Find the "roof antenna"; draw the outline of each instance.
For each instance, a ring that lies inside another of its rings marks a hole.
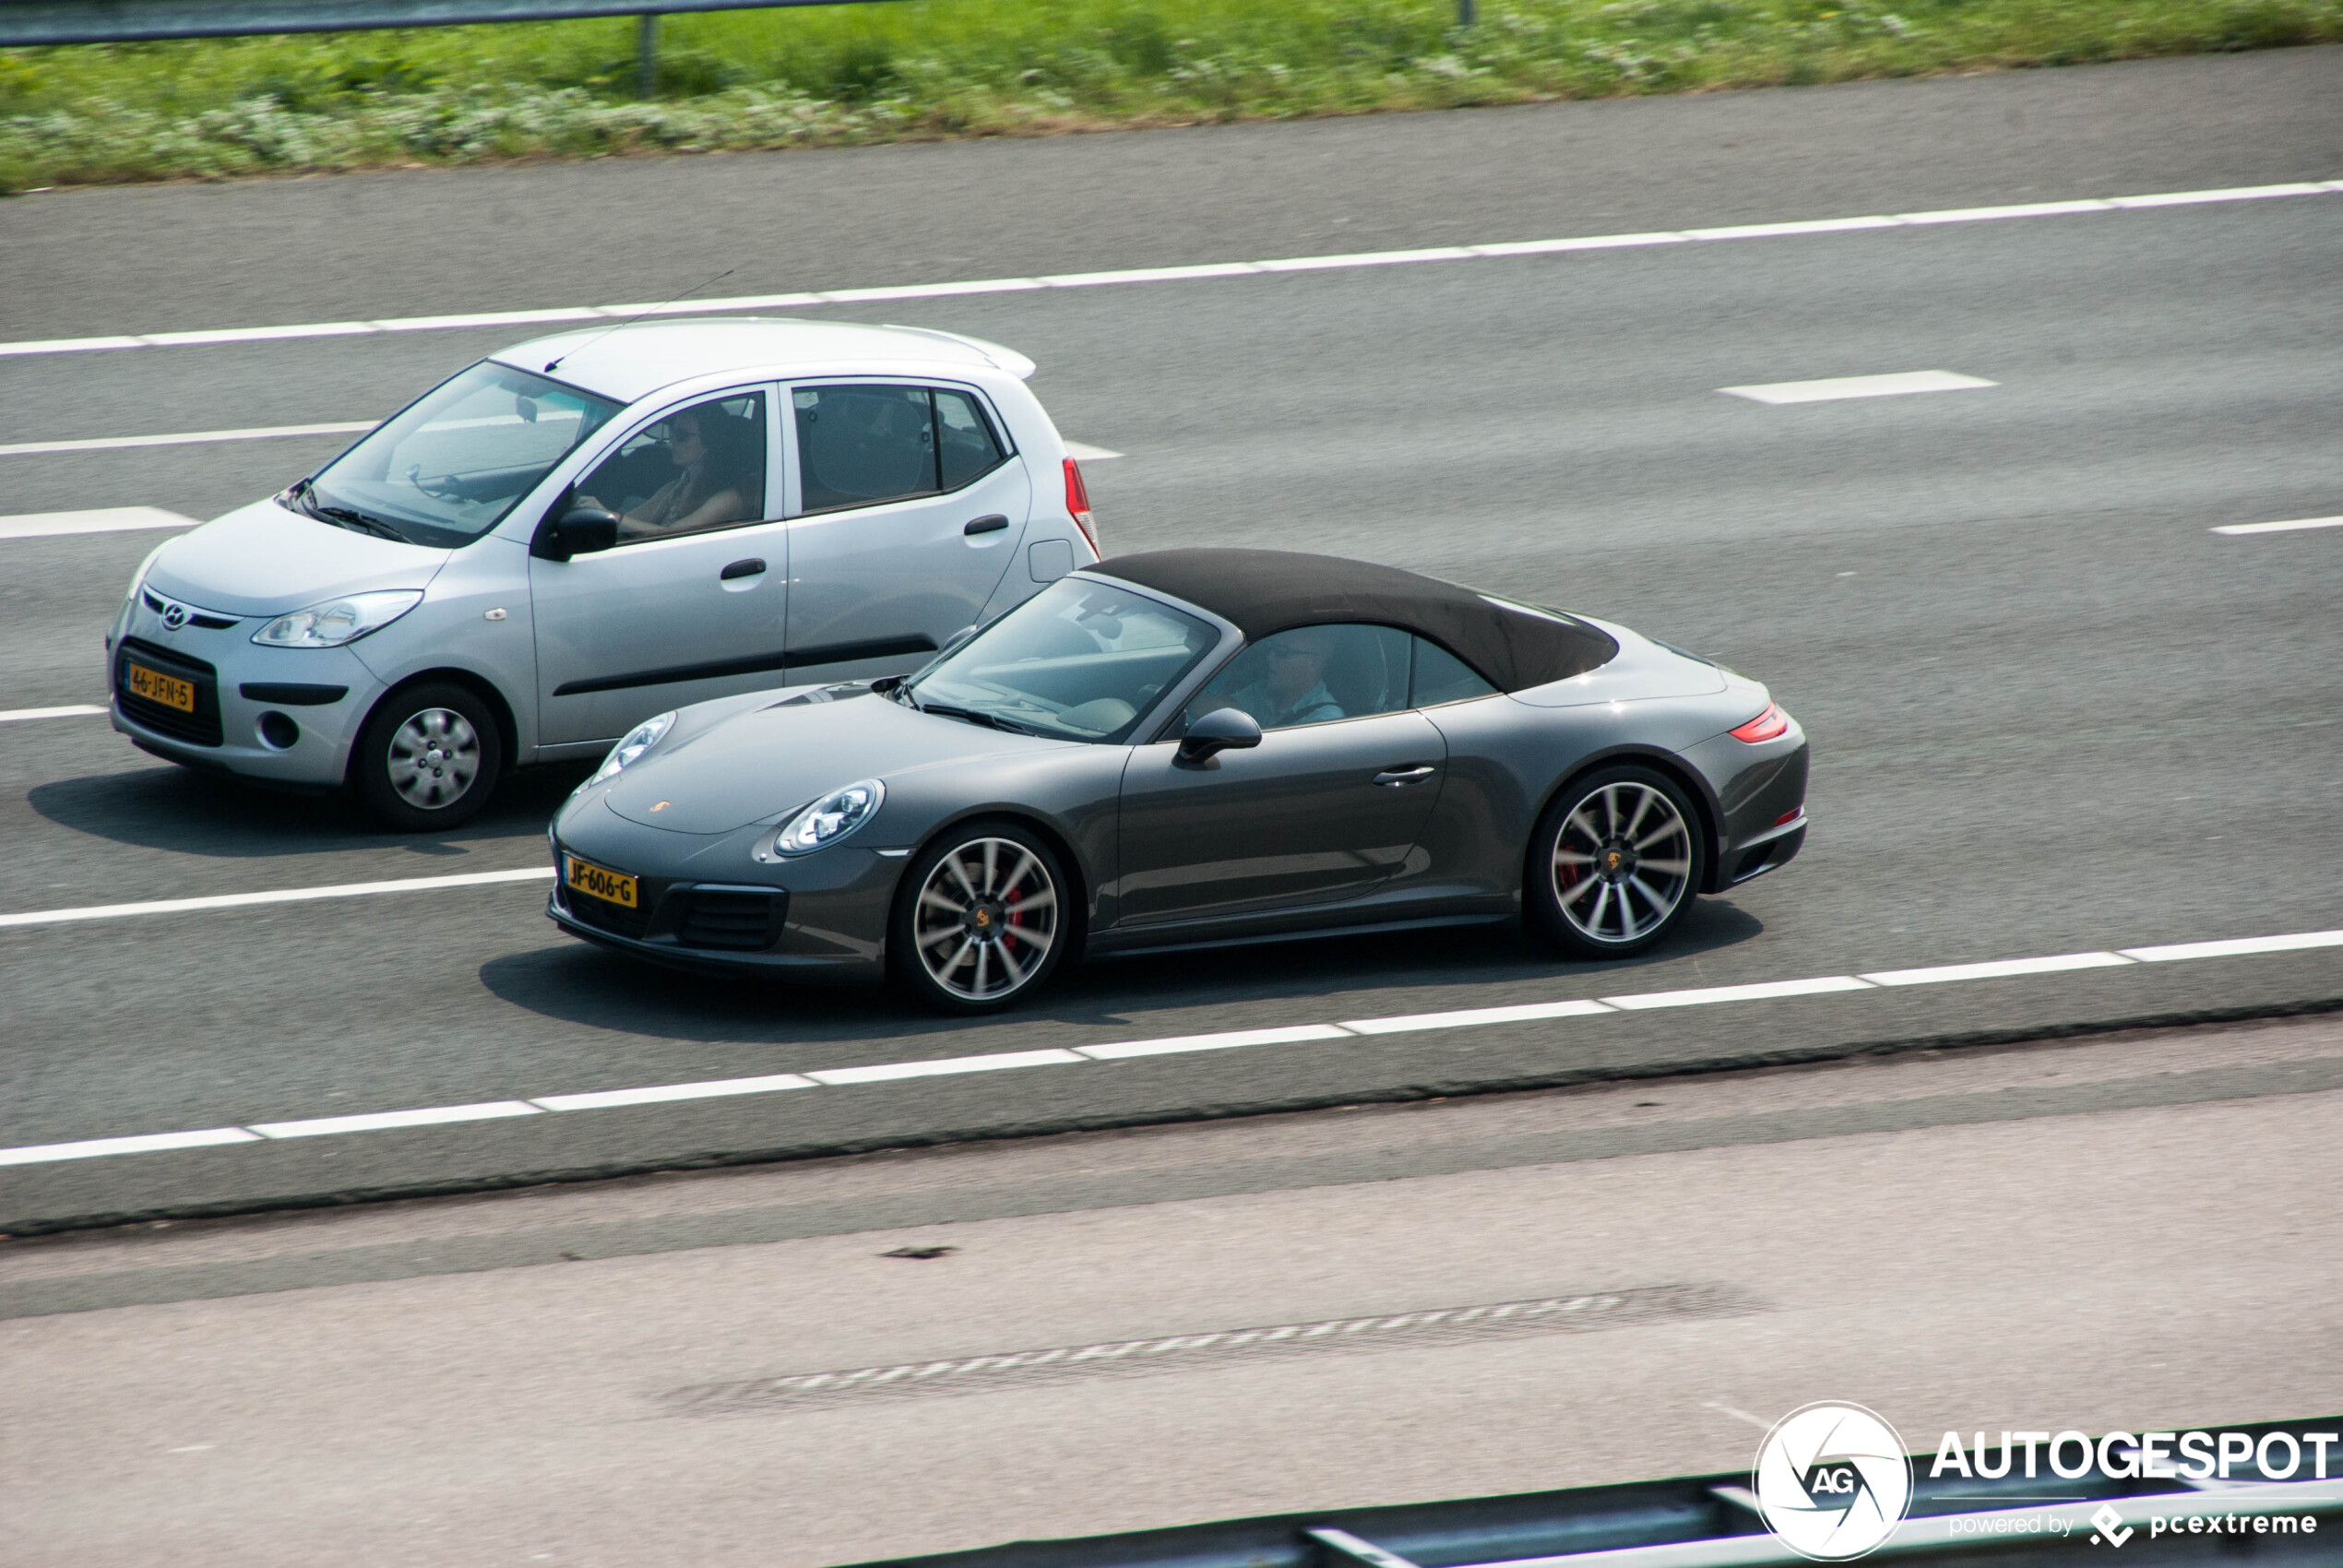
[[[715,275],[663,302],[646,307],[635,315],[613,324],[593,337],[550,361],[544,365],[544,373],[550,374],[567,358],[625,326],[634,324],[662,311],[667,307],[731,276],[738,269],[736,266]]]

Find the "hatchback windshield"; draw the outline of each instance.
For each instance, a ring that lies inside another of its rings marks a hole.
[[[441,547],[464,544],[490,529],[572,448],[617,411],[619,404],[509,366],[485,362],[467,369],[401,411],[315,476],[301,497],[316,515],[371,531],[390,531],[413,542]]]
[[[1183,677],[1218,641],[1218,634],[1204,621],[1110,584],[1067,577],[1047,588],[922,672],[906,688],[910,700],[925,709],[1049,736],[1091,741],[1119,741],[1159,694]]]

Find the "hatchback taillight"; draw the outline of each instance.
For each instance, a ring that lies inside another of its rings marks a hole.
[[[1065,505],[1072,518],[1076,523],[1093,552],[1094,558],[1102,558],[1095,530],[1090,504],[1083,479],[1075,458],[1068,457],[1064,461],[1065,486]]]
[[[1731,737],[1747,743],[1758,743],[1774,739],[1786,732],[1790,723],[1789,717],[1770,701],[1767,706],[1758,716],[1730,731]]]

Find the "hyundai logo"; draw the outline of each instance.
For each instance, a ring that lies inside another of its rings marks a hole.
[[[184,605],[175,602],[166,602],[161,613],[162,623],[167,629],[174,632],[183,628],[188,618],[190,612]]]

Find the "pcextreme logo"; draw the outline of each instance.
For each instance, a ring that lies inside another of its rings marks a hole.
[[[1801,1555],[1819,1562],[1844,1562],[1863,1556],[1884,1542],[1906,1515],[1913,1494],[1913,1471],[1901,1438],[1886,1420],[1862,1406],[1820,1401],[1793,1411],[1770,1429],[1758,1452],[1751,1483],[1766,1525],[1783,1543]]]

